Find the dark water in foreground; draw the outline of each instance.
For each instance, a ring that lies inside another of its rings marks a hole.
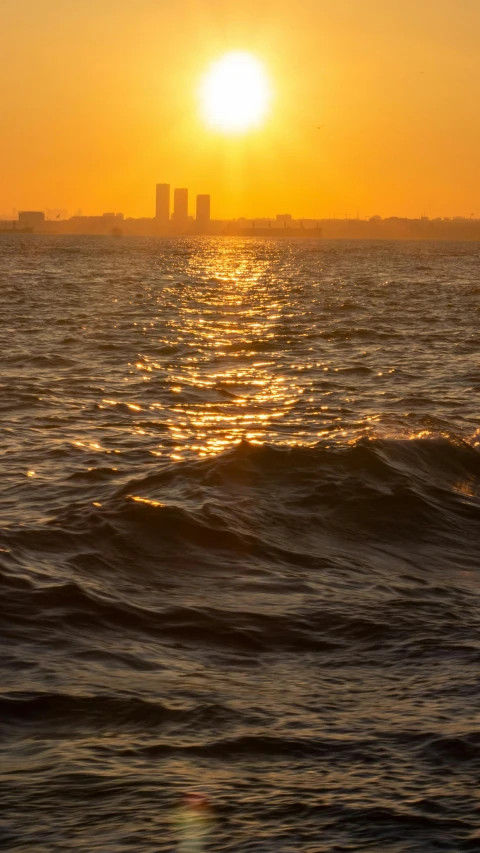
[[[165,851],[176,847],[175,810],[183,791],[204,791],[215,806],[215,826],[207,849],[241,851],[461,851],[480,849],[480,572],[480,246],[457,244],[371,244],[85,238],[41,238],[28,235],[0,239],[1,367],[0,583],[2,644],[0,694],[0,847],[10,851]]]

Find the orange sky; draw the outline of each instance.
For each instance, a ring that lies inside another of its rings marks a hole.
[[[446,216],[480,214],[480,0],[260,0],[230,3],[220,0],[142,0],[21,0],[2,4],[0,28],[1,95],[0,156],[0,214],[11,214],[13,209],[63,208],[97,214],[111,209],[135,216],[153,216],[155,182],[189,187],[191,194],[211,192],[213,217],[274,215],[285,211],[297,216],[362,215]],[[212,60],[230,50],[249,50],[265,63],[276,93],[272,111],[263,127],[240,138],[223,136],[204,127],[196,105],[199,80]]]

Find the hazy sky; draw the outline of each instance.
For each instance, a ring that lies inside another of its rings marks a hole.
[[[418,216],[480,215],[480,0],[169,0],[0,0],[1,123],[0,128],[0,215],[19,209],[67,208],[69,212],[100,213],[111,210],[137,216],[154,215],[154,183],[163,181],[198,192],[212,192],[212,216],[271,215],[286,211],[298,216],[356,215],[391,214]],[[241,138],[224,137],[206,128],[198,115],[197,92],[200,80],[210,62],[228,50],[249,50],[265,63],[276,93],[272,110],[263,127]]]

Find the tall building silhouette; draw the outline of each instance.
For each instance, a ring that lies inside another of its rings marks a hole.
[[[174,202],[173,219],[176,224],[180,226],[185,226],[188,221],[188,188],[176,188],[174,191]]]
[[[156,184],[156,218],[158,221],[167,224],[170,218],[170,184]]]
[[[206,194],[199,194],[196,198],[196,218],[197,224],[203,226],[207,225],[210,221],[210,195]]]

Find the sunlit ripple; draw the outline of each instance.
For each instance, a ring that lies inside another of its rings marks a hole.
[[[293,438],[288,432],[298,432],[299,417],[293,411],[306,390],[298,377],[305,365],[295,371],[278,348],[278,329],[282,322],[290,321],[297,344],[302,338],[302,330],[293,328],[298,309],[278,291],[276,252],[265,245],[252,252],[233,241],[215,246],[203,243],[189,257],[185,272],[186,287],[181,293],[177,313],[168,321],[168,335],[161,342],[165,347],[182,347],[182,359],[162,359],[143,352],[135,363],[135,369],[152,384],[161,378],[164,391],[180,398],[167,404],[154,401],[149,405],[149,412],[162,411],[166,427],[173,439],[181,439],[182,445],[174,448],[171,458],[178,458],[178,451],[196,453],[201,456],[219,452],[245,438],[251,441],[265,441],[283,423],[289,423],[284,438],[286,444],[298,443],[300,436]]]
[[[347,254],[340,263],[323,250],[266,241],[231,241],[178,241],[172,254],[161,252],[150,276],[145,269],[137,295],[116,296],[115,340],[122,333],[134,348],[122,381],[107,382],[100,410],[116,410],[123,437],[121,447],[104,446],[105,452],[125,452],[125,429],[155,456],[177,460],[193,455],[204,456],[220,452],[245,438],[253,442],[279,442],[288,446],[310,444],[324,440],[350,442],[368,434],[426,438],[430,430],[415,422],[408,423],[411,411],[396,411],[412,382],[404,345],[395,353],[395,329],[388,348],[382,348],[382,336],[391,336],[387,283],[369,278],[358,284]],[[422,352],[414,346],[410,359],[416,370]],[[99,444],[80,437],[85,447],[100,449]],[[382,290],[382,302],[376,301],[376,287]],[[108,414],[105,430],[114,422]],[[403,325],[408,328],[408,311]]]
[[[474,394],[461,394],[462,384],[454,384],[450,366],[458,355],[474,383],[478,355],[471,324],[475,309],[475,293],[469,301],[462,296],[469,280],[465,270],[456,281],[458,257],[451,258],[449,291],[444,297],[463,308],[454,323],[449,312],[439,311],[432,333],[440,270],[445,289],[445,256],[430,255],[431,279],[418,287],[417,256],[430,249],[391,250],[387,247],[337,246],[333,243],[309,244],[231,238],[118,243],[111,256],[102,257],[102,269],[97,269],[97,255],[80,257],[78,267],[68,269],[82,284],[81,309],[72,307],[70,345],[62,344],[63,329],[45,341],[45,352],[71,361],[57,364],[58,383],[40,389],[37,401],[55,418],[62,419],[64,440],[78,453],[78,465],[110,465],[108,458],[132,460],[148,457],[163,463],[220,453],[243,440],[280,445],[346,444],[367,436],[425,439],[454,432],[475,446],[479,444]],[[27,458],[22,470],[33,470],[44,480],[57,477],[55,465]]]

